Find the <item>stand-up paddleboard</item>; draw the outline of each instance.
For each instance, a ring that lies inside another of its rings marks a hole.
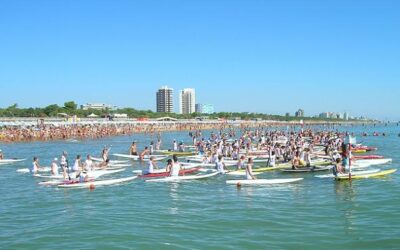
[[[297,173],[312,172],[325,171],[329,170],[333,168],[333,166],[323,166],[319,167],[303,167],[296,169],[283,169],[280,171],[291,173]]]
[[[104,175],[112,174],[122,172],[126,170],[125,167],[124,169],[110,170],[102,170],[92,171],[86,174],[90,177],[88,178],[94,178],[94,179]],[[46,179],[64,179],[64,177],[62,174],[56,175],[46,175],[36,174],[32,176]],[[85,173],[84,175],[86,175]]]
[[[186,162],[181,162],[179,163],[183,166],[190,166],[195,167],[197,166],[207,168],[215,168],[216,166],[216,164],[214,163],[202,163]],[[225,166],[227,167],[234,166],[237,164],[235,163],[226,163],[225,161]]]
[[[174,155],[179,156],[192,156],[196,154],[193,152],[184,152],[168,151],[160,151],[160,153],[166,155],[170,156]]]
[[[370,169],[372,170],[358,171],[352,171],[352,175],[368,174],[375,173],[376,173],[382,170],[378,169]],[[340,176],[338,177],[348,175],[348,173],[343,174],[339,174],[336,176],[335,175],[331,173],[332,174],[318,175],[314,176],[317,178],[336,178],[334,177]]]
[[[352,161],[352,164],[357,165],[369,164],[370,165],[382,165],[387,164],[393,161],[392,160],[391,158],[385,158],[383,159],[363,159]]]
[[[132,160],[139,161],[141,160],[139,156],[134,155],[120,154],[113,154],[113,156],[124,158],[127,158]],[[159,161],[167,158],[169,156],[157,155],[153,155],[149,157],[146,155],[145,157],[144,155],[143,161],[149,161],[149,158],[153,156],[157,162],[158,161]]]
[[[380,177],[391,174],[397,171],[397,169],[392,169],[388,170],[380,171],[376,173],[363,174],[355,175],[348,176],[350,175],[348,174],[343,176],[339,176],[334,179],[338,180],[342,180],[357,179],[369,178],[376,177]]]
[[[383,159],[384,157],[385,156],[373,155],[361,155],[357,156],[353,156],[353,160],[364,159]]]
[[[137,176],[133,176],[129,177],[116,179],[105,180],[97,181],[91,181],[82,183],[68,184],[64,184],[58,185],[58,187],[63,188],[88,188],[102,186],[110,185],[127,182],[131,181],[137,178]]]
[[[247,180],[228,180],[227,179],[226,184],[231,184],[240,186],[241,185],[262,185],[281,184],[297,182],[301,180],[303,180],[303,178],[289,178],[287,179],[265,179]]]
[[[178,182],[183,181],[196,180],[208,178],[215,176],[219,174],[217,171],[213,171],[212,173],[206,174],[202,174],[186,176],[167,177],[158,179],[154,179],[146,180],[146,182]]]
[[[170,174],[170,172],[165,172],[165,169],[163,172],[147,174],[143,174],[138,176],[140,178],[155,178],[168,177]],[[179,174],[180,176],[183,175],[198,172],[200,168],[199,167],[197,168],[186,169],[180,170]]]
[[[246,172],[244,171],[231,171],[226,173],[227,175],[236,176],[245,176],[246,174]],[[253,175],[258,175],[263,173],[261,172],[254,172],[253,170]]]
[[[129,160],[110,160],[110,162],[108,163],[113,164],[125,164],[129,163]],[[91,157],[92,160],[98,162],[102,162],[105,160],[101,159],[103,158]]]
[[[4,159],[0,160],[0,165],[11,164],[25,161],[27,159]]]
[[[27,168],[23,168],[21,169],[17,169],[16,172],[21,173],[31,173],[31,169]],[[51,167],[43,167],[39,169],[38,168],[38,172],[49,172],[51,171]]]

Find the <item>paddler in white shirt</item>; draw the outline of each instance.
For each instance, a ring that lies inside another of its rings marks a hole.
[[[36,174],[40,168],[41,170],[42,168],[39,164],[39,159],[36,157],[33,158],[31,173],[34,174]]]
[[[178,145],[176,141],[177,140],[173,140],[173,151],[176,152],[178,151]]]
[[[225,166],[224,160],[222,156],[223,155],[219,155],[218,157],[218,161],[216,163],[216,171],[217,169],[218,173],[223,174],[225,173],[225,168],[224,170]]]
[[[147,170],[144,171],[144,174],[150,174],[154,173],[154,169],[156,168],[156,164],[155,157],[153,156],[151,156],[148,163],[148,167]]]
[[[87,155],[87,157],[84,163],[84,170],[87,172],[89,172],[93,170],[94,166],[93,162],[90,155]]]
[[[250,158],[249,157],[248,162],[246,166],[246,179],[250,180],[254,180],[257,178],[254,175],[252,170],[253,160],[254,159]]]
[[[75,172],[76,174],[76,176],[78,176],[82,170],[83,168],[81,160],[81,155],[77,155],[75,162],[72,168],[72,172]]]
[[[181,170],[181,165],[178,161],[178,159],[176,155],[173,155],[173,162],[172,167],[170,172],[170,176],[173,177],[179,176],[179,174]]]
[[[275,151],[272,151],[269,159],[269,162],[268,166],[271,167],[275,167],[276,165],[276,158]]]
[[[243,154],[238,161],[237,164],[237,170],[244,169],[245,167],[245,157]]]
[[[51,173],[54,177],[55,176],[59,175],[58,171],[58,167],[57,163],[58,159],[56,158],[54,158],[51,165]]]

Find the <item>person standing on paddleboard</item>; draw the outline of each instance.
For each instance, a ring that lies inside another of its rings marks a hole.
[[[55,176],[59,174],[58,171],[58,167],[57,163],[58,159],[56,158],[54,158],[51,165],[51,173],[54,177]]]
[[[154,141],[151,141],[150,145],[149,146],[149,152],[151,156],[154,152]]]
[[[245,167],[245,157],[243,154],[238,161],[237,164],[237,170],[244,169]]]
[[[39,163],[39,159],[37,157],[33,157],[32,167],[31,172],[32,174],[36,174],[40,168],[41,170],[42,168]]]
[[[72,172],[75,172],[75,176],[79,176],[83,168],[83,165],[81,161],[81,155],[77,155],[75,162],[72,168]]]
[[[60,161],[60,165],[63,171],[63,175],[65,179],[68,177],[69,172],[67,156],[67,153],[68,152],[64,151],[61,156]]]
[[[0,148],[0,160],[3,160],[4,158],[4,156],[2,150]]]
[[[135,141],[132,142],[129,152],[130,150],[130,155],[135,155],[135,156],[139,155],[137,153],[137,146]]]
[[[332,169],[333,173],[335,177],[339,174],[344,174],[345,172],[340,158],[337,158],[335,162],[335,164],[333,168]]]
[[[246,179],[251,180],[255,180],[256,178],[253,174],[252,168],[253,164],[253,160],[254,159],[250,158],[249,157],[248,162],[246,166]]]
[[[88,154],[84,164],[84,168],[86,172],[89,172],[93,170],[94,166],[93,162],[90,155]]]
[[[106,161],[109,157],[109,147],[108,149],[105,145],[104,147],[101,154],[103,161]]]
[[[221,155],[218,156],[218,161],[216,163],[216,170],[219,172],[217,173],[224,174],[225,172],[225,164],[223,158],[223,156]]]

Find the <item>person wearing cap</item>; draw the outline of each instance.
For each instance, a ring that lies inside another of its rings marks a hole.
[[[57,161],[59,160],[56,158],[54,158],[51,165],[51,174],[54,176],[59,175]]]
[[[67,153],[68,152],[64,151],[61,156],[60,161],[60,165],[63,171],[63,174],[64,178],[67,178],[68,174],[68,166]]]
[[[2,150],[0,150],[0,160],[3,160],[4,158],[4,156]]]

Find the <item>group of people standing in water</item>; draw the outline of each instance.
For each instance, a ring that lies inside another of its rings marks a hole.
[[[253,152],[263,152],[265,158],[266,154],[268,159],[266,166],[274,167],[279,163],[287,163],[291,164],[293,169],[312,166],[313,157],[321,155],[320,151],[324,153],[323,157],[331,159],[333,164],[335,164],[334,173],[343,173],[349,167],[351,156],[350,146],[346,143],[344,138],[350,134],[347,133],[308,130],[301,129],[300,132],[275,130],[271,131],[266,128],[260,127],[254,130],[248,128],[242,129],[241,134],[236,140],[235,136],[239,132],[232,128],[227,131],[221,130],[217,133],[211,133],[209,138],[203,138],[201,131],[189,132],[194,147],[197,154],[203,157],[202,164],[215,164],[216,170],[222,173],[227,170],[224,159],[237,161],[236,165],[237,169],[245,169],[247,178],[252,179],[256,178],[252,171],[254,163],[253,157],[257,157],[257,154],[253,155]],[[150,157],[149,167],[145,173],[151,173],[155,168],[155,157],[152,157],[154,143],[150,143],[140,154],[138,152],[136,143],[133,142],[130,149],[130,155],[139,155],[141,160],[145,156]],[[173,159],[168,160],[166,170],[170,170],[172,165],[177,165],[180,163],[175,155]],[[176,140],[173,140],[170,150],[179,152]],[[159,137],[157,143],[157,150],[159,150],[161,145],[161,137]],[[318,147],[318,152],[314,152],[316,147]]]

